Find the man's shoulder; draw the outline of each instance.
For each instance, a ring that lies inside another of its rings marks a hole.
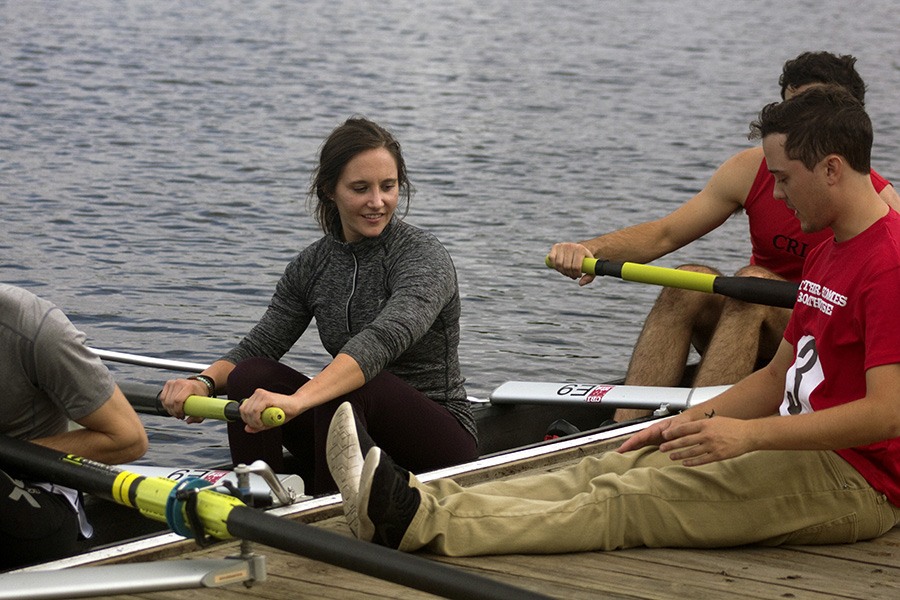
[[[765,158],[761,147],[752,147],[738,152],[730,157],[719,169],[725,169],[737,175],[744,177],[751,177],[755,178]]]
[[[12,328],[20,333],[29,332],[35,330],[49,312],[58,312],[56,305],[22,288],[6,284],[0,284],[0,316],[0,323]]]
[[[42,302],[36,295],[22,288],[8,284],[0,283],[0,302],[10,305],[15,305],[38,304]]]
[[[720,198],[732,204],[743,206],[755,182],[764,159],[762,148],[754,147],[738,152],[722,163],[713,176],[708,186],[709,190],[714,193],[716,198]]]

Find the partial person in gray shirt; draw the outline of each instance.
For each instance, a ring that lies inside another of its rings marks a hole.
[[[0,434],[106,463],[122,463],[136,460],[147,451],[148,439],[141,421],[103,363],[85,344],[85,334],[75,328],[60,308],[22,288],[0,283],[0,380],[4,385],[0,401]],[[85,516],[80,495],[75,490],[47,482],[26,480],[0,458],[0,570],[63,557],[81,550],[79,540],[91,536],[93,531]],[[71,421],[81,427],[70,428]]]
[[[231,399],[245,399],[240,410],[245,424],[229,424],[229,442],[234,463],[263,459],[277,470],[297,470],[312,493],[329,493],[337,490],[326,463],[325,448],[328,426],[338,405],[347,400],[370,435],[403,465],[420,472],[476,459],[478,452],[475,422],[467,398],[458,358],[460,302],[455,268],[448,252],[434,236],[401,220],[395,213],[402,195],[408,209],[411,187],[399,144],[390,132],[367,119],[351,118],[334,130],[324,144],[310,190],[315,216],[325,235],[305,249],[287,266],[265,314],[237,346],[197,376],[166,381],[160,397],[170,414],[184,418],[183,405],[188,395],[227,393]],[[315,319],[323,347],[334,359],[313,379],[279,362]],[[259,418],[267,407],[283,408],[288,422],[277,428],[267,428]],[[283,463],[283,447],[297,460]]]

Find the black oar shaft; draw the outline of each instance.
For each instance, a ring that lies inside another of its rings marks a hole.
[[[423,558],[369,543],[365,543],[318,528],[296,522],[275,519],[253,509],[240,507],[231,511],[227,523],[229,530],[237,537],[265,544],[289,552],[406,586],[449,598],[471,599],[475,598],[494,599],[535,599],[548,597]]]
[[[582,270],[587,273],[599,276],[610,276],[629,281],[651,284],[723,295],[746,302],[785,308],[793,308],[799,288],[797,282],[749,276],[726,276],[626,262],[619,263],[606,260],[584,259]]]
[[[726,277],[718,276],[713,283],[714,292],[723,295],[747,302],[783,308],[793,308],[797,295],[799,286],[796,282],[755,277]]]
[[[3,468],[26,477],[47,481],[94,494],[107,499],[113,498],[111,492],[121,471],[112,467],[77,456],[64,454],[52,449],[4,435],[0,435],[0,464]]]
[[[228,530],[213,532],[214,537],[238,537],[424,591],[450,598],[514,599],[545,598],[548,597],[413,555],[406,554],[305,524],[284,519],[247,507],[235,499],[210,491],[200,490],[197,503],[205,527],[211,527],[203,514],[222,513],[220,522]],[[151,483],[168,481],[160,478],[147,478],[100,463],[13,438],[0,434],[0,467],[20,476],[36,480],[49,481],[120,502],[124,496],[131,496],[133,507],[143,504],[158,505],[159,498],[140,498],[145,486],[152,485],[148,491],[152,497],[160,492]],[[156,519],[163,510],[155,508],[152,516]]]

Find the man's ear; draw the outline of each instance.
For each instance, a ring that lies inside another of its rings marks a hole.
[[[825,175],[829,184],[834,184],[839,180],[843,173],[843,171],[847,166],[844,158],[837,154],[832,154],[825,157],[824,161]]]

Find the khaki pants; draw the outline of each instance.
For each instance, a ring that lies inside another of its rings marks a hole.
[[[704,548],[756,544],[771,545],[849,543],[882,535],[900,522],[900,510],[870,486],[860,474],[833,451],[771,451],[757,452],[699,467],[684,467],[651,447],[625,454],[611,452],[587,458],[575,465],[559,471],[463,488],[449,479],[423,483],[411,475],[411,483],[422,491],[422,503],[401,543],[400,550],[411,551],[424,548],[435,553],[453,556],[523,553],[557,553],[637,547],[685,547]]]

